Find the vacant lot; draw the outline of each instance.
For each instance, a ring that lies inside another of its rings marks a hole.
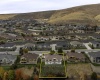
[[[91,68],[91,65],[88,63],[83,63],[85,64],[81,63],[77,63],[79,64],[67,64],[67,74],[70,78],[72,78],[70,77],[79,78],[82,74],[91,75],[92,71],[93,72]]]
[[[30,76],[32,76],[33,71],[34,67],[30,68],[32,69],[24,68],[20,68],[21,71],[22,69],[23,74]]]

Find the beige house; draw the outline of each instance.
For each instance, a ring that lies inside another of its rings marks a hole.
[[[38,55],[34,53],[27,53],[23,55],[22,55],[20,59],[20,63],[23,64],[37,64]]]
[[[85,57],[82,53],[71,52],[67,52],[69,53],[66,53],[67,58],[67,62],[84,62],[86,58]]]
[[[62,55],[54,54],[53,55],[49,54],[45,54],[43,58],[44,58],[45,65],[46,64],[62,64],[63,56]]]

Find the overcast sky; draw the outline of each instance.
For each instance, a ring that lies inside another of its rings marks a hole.
[[[18,13],[33,12],[39,11],[54,10],[63,9],[75,6],[84,5],[89,4],[93,4],[100,3],[100,0],[0,0],[0,14],[13,13]]]

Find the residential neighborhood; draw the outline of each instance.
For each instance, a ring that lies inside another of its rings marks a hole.
[[[0,80],[100,80],[100,0],[0,0]],[[92,5],[87,5],[87,4],[91,4]]]
[[[54,78],[64,79],[71,80],[85,80],[84,77],[82,76],[88,76],[86,77],[87,79],[86,80],[91,80],[91,77],[94,72],[97,74],[97,75],[99,79],[100,73],[98,70],[96,70],[96,67],[98,67],[97,69],[100,69],[100,35],[99,30],[100,30],[99,26],[93,25],[77,25],[69,24],[61,26],[62,25],[51,25],[47,23],[41,23],[38,21],[30,19],[28,20],[15,20],[11,21],[9,20],[5,21],[1,20],[0,23],[0,48],[0,66],[4,68],[6,70],[15,70],[13,71],[19,70],[23,70],[24,69],[28,71],[24,73],[31,77],[37,76],[37,78],[41,80],[45,78],[45,79]],[[84,70],[85,67],[88,70]],[[9,27],[7,26],[13,26],[11,27],[7,28]],[[32,80],[30,79],[25,79],[28,80]]]

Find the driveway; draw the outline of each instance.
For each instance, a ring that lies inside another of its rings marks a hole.
[[[23,48],[23,45],[19,46],[16,46],[16,48],[15,52],[18,52],[19,51],[22,46]]]
[[[89,43],[83,43],[88,50],[92,50],[90,46],[89,45],[88,47]]]

